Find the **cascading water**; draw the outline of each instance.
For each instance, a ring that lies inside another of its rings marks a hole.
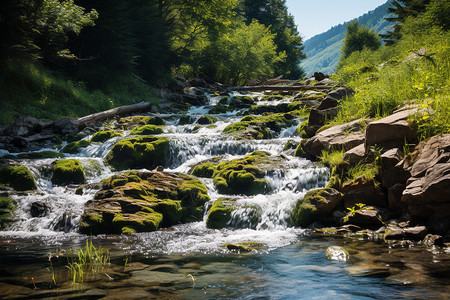
[[[232,195],[236,200],[236,205],[241,207],[233,212],[227,229],[219,230],[207,229],[204,221],[196,223],[175,226],[176,235],[163,232],[154,232],[140,235],[149,235],[162,242],[156,249],[171,252],[222,251],[220,246],[225,242],[239,242],[244,240],[265,243],[270,249],[291,243],[301,230],[288,229],[289,217],[295,202],[311,189],[325,186],[329,176],[328,169],[319,167],[307,160],[282,154],[285,160],[278,168],[266,174],[265,178],[270,185],[270,193],[252,196]],[[168,171],[187,173],[199,162],[219,156],[224,161],[243,157],[255,151],[266,151],[273,155],[280,155],[283,151],[284,146],[290,139],[297,143],[301,140],[294,132],[302,120],[298,120],[294,125],[277,133],[272,133],[275,138],[267,140],[239,140],[221,133],[225,127],[240,120],[236,115],[239,111],[216,115],[218,121],[210,126],[195,126],[195,124],[179,125],[180,115],[162,115],[167,121],[164,134],[170,141],[170,162]],[[38,180],[38,193],[29,196],[19,195],[14,196],[17,206],[17,219],[3,235],[63,235],[68,232],[76,233],[76,225],[86,202],[92,199],[96,191],[95,186],[91,190],[87,189],[82,195],[76,195],[76,186],[54,186],[51,181],[49,169],[52,159],[25,161]],[[111,171],[102,160],[117,141],[124,137],[115,137],[103,143],[92,143],[77,154],[72,154],[67,156],[80,160],[85,170],[88,183],[95,183],[112,175]],[[209,105],[191,108],[189,114],[194,122],[220,101],[221,97],[208,95]],[[230,195],[221,195],[214,186],[211,179],[201,178],[208,190],[211,201],[205,207],[210,208],[212,203],[222,197],[230,197]],[[140,247],[147,245],[147,251],[151,252],[153,246],[144,241]],[[261,95],[259,104],[268,103]],[[287,100],[274,100],[277,104]]]

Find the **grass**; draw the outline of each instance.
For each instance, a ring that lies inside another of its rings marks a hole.
[[[320,159],[323,164],[331,169],[332,168],[341,165],[345,162],[343,157],[344,151],[345,150],[337,151],[332,151],[330,152],[323,150]]]
[[[102,248],[101,247],[97,248],[93,245],[92,241],[86,241],[86,245],[84,249],[76,250],[70,250],[68,257],[68,264],[66,267],[69,269],[71,278],[73,283],[83,283],[88,276],[98,273],[104,270],[105,266],[110,263],[110,258],[109,251]]]
[[[358,178],[362,177],[369,181],[374,180],[375,176],[377,175],[379,171],[379,167],[377,165],[373,164],[360,163],[356,165],[349,167],[347,171],[346,177],[346,181],[353,181]]]
[[[362,117],[380,118],[388,115],[405,104],[414,104],[419,106],[422,110],[418,115],[411,117],[410,121],[414,126],[421,140],[437,134],[450,132],[450,102],[449,98],[450,78],[450,32],[434,27],[430,27],[424,18],[409,19],[403,26],[403,38],[393,46],[386,46],[376,51],[364,50],[360,52],[355,52],[342,62],[339,69],[333,79],[354,89],[355,96],[340,102],[342,109],[336,119],[330,121],[330,124],[342,124]],[[416,59],[410,56],[416,52]]]
[[[29,115],[42,120],[52,120],[62,117],[79,117],[104,110],[138,101],[145,101],[156,102],[151,88],[147,85],[130,76],[118,77],[100,92],[100,90],[90,91],[83,82],[75,82],[57,72],[51,72],[38,64],[9,59],[1,64],[0,83],[0,95],[2,99],[0,103],[0,125],[12,122],[17,115]]]

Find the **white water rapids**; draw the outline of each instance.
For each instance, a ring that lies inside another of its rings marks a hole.
[[[265,179],[270,183],[271,193],[252,196],[232,195],[241,208],[233,212],[227,229],[217,230],[207,229],[205,223],[207,211],[218,198],[231,196],[219,194],[210,179],[198,178],[206,185],[211,201],[205,207],[205,221],[176,226],[169,231],[136,234],[132,237],[140,241],[136,246],[142,253],[151,252],[155,249],[167,253],[218,252],[223,251],[222,244],[246,242],[263,243],[269,250],[290,244],[302,233],[302,229],[289,228],[288,222],[290,214],[297,200],[303,197],[308,190],[326,186],[329,176],[329,170],[318,166],[306,159],[294,157],[282,151],[289,139],[297,143],[301,140],[294,131],[303,120],[298,120],[297,124],[280,132],[275,139],[263,140],[238,140],[221,133],[225,127],[240,120],[236,111],[231,113],[215,115],[219,120],[212,126],[203,126],[197,131],[193,131],[195,125],[177,125],[180,115],[159,115],[168,120],[163,133],[170,141],[171,160],[169,168],[165,170],[186,173],[198,163],[220,155],[222,161],[243,157],[257,150],[267,151],[273,155],[282,155],[286,158],[280,168],[266,175]],[[55,187],[51,182],[49,167],[53,159],[41,159],[39,160],[23,160],[22,163],[28,166],[37,179],[38,191],[29,195],[21,194],[11,196],[16,202],[15,221],[7,231],[0,232],[1,236],[53,236],[57,238],[77,234],[77,223],[83,211],[86,202],[93,199],[96,189],[88,190],[82,195],[75,194],[76,186]],[[104,143],[93,143],[76,154],[67,157],[79,159],[85,170],[87,183],[95,183],[112,175],[112,171],[103,163],[103,159],[114,144],[124,137],[116,137]],[[192,107],[189,113],[194,119],[207,113],[210,106]],[[44,215],[32,217],[30,210],[37,203],[46,209]],[[221,97],[209,97],[210,105],[215,105]],[[15,154],[2,152],[0,156],[8,154]]]

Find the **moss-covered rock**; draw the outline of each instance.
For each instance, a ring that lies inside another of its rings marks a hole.
[[[239,109],[245,108],[249,108],[253,105],[255,104],[255,100],[250,96],[235,96],[231,98],[230,101],[229,105],[232,107]]]
[[[206,188],[200,181],[186,175],[178,173],[152,172],[145,172],[131,171],[120,175],[114,175],[103,182],[104,188],[97,193],[94,200],[87,203],[80,222],[80,231],[88,234],[144,232],[157,230],[158,228],[165,227],[187,222],[198,221],[202,219],[204,205],[209,199]]]
[[[66,145],[62,150],[62,152],[66,153],[73,154],[79,153],[81,148],[84,148],[90,145],[91,141],[89,140],[80,140],[82,141],[73,142]]]
[[[212,178],[213,175],[217,164],[215,164],[212,162],[205,162],[194,167],[190,174],[199,177],[208,178]]]
[[[236,210],[235,199],[225,198],[221,198],[216,200],[208,213],[208,216],[206,221],[206,225],[208,228],[217,229],[226,228],[227,224],[231,219],[231,215],[232,211]]]
[[[215,117],[207,115],[203,115],[205,116],[201,116],[197,121],[198,124],[203,125],[207,125],[212,124],[218,121],[219,120]]]
[[[181,116],[178,122],[178,125],[184,125],[191,124],[195,122],[195,119],[189,115],[184,115],[182,116]]]
[[[0,197],[0,230],[3,230],[9,223],[13,221],[12,214],[12,213],[14,209],[14,201],[11,199],[7,197]]]
[[[240,122],[235,123],[228,126],[222,132],[228,134],[233,134],[236,138],[243,139],[269,139],[273,137],[271,131],[275,132],[279,132],[284,128],[294,125],[294,116],[290,114],[272,114],[274,115],[262,116],[246,116],[242,118]]]
[[[165,125],[165,121],[161,117],[145,116],[130,116],[132,117],[127,117],[121,118],[118,122],[118,127],[122,129],[131,129],[138,126],[149,125],[159,125],[157,126]]]
[[[78,160],[74,159],[67,159],[63,160],[58,160],[52,163],[52,167],[53,173],[52,178],[52,182],[57,185],[76,184],[81,184],[85,182],[85,176],[83,168],[81,164]]]
[[[304,197],[304,198],[297,201],[296,205],[292,213],[292,221],[295,226],[305,227],[315,221],[327,221],[326,219],[331,213],[336,206],[341,202],[342,196],[337,190],[326,188],[309,191]]]
[[[169,157],[169,143],[168,139],[164,137],[143,136],[134,138],[122,140],[115,144],[106,157],[106,161],[117,170],[122,170],[136,168],[143,168],[152,169],[160,165],[165,166]]]
[[[163,132],[163,127],[154,125],[144,125],[144,126],[133,128],[135,129],[131,130],[130,135],[147,135],[162,134]]]
[[[221,114],[226,113],[231,111],[231,112],[235,110],[235,108],[231,106],[218,103],[212,108],[207,112],[210,114]]]
[[[0,183],[8,185],[14,189],[20,191],[33,190],[37,188],[37,185],[34,177],[30,171],[26,166],[4,166],[0,168]]]
[[[121,136],[122,136],[122,134],[118,132],[110,130],[106,131],[100,131],[94,134],[91,139],[91,142],[104,142],[114,137]]]
[[[37,159],[56,158],[61,158],[65,157],[65,155],[61,153],[52,151],[40,151],[42,152],[23,153],[18,154],[17,157],[21,159]]]

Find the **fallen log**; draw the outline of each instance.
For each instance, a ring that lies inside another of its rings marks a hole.
[[[152,108],[152,104],[147,102],[141,102],[139,103],[130,105],[122,106],[105,111],[88,115],[73,121],[73,124],[79,128],[87,125],[93,123],[104,120],[111,117],[131,113],[148,111]]]
[[[252,86],[232,87],[228,88],[228,90],[233,91],[252,91],[257,92],[270,90],[273,91],[292,91],[313,90],[331,90],[332,87],[323,85],[317,86],[302,85],[296,86],[271,85],[264,85],[262,86]]]

